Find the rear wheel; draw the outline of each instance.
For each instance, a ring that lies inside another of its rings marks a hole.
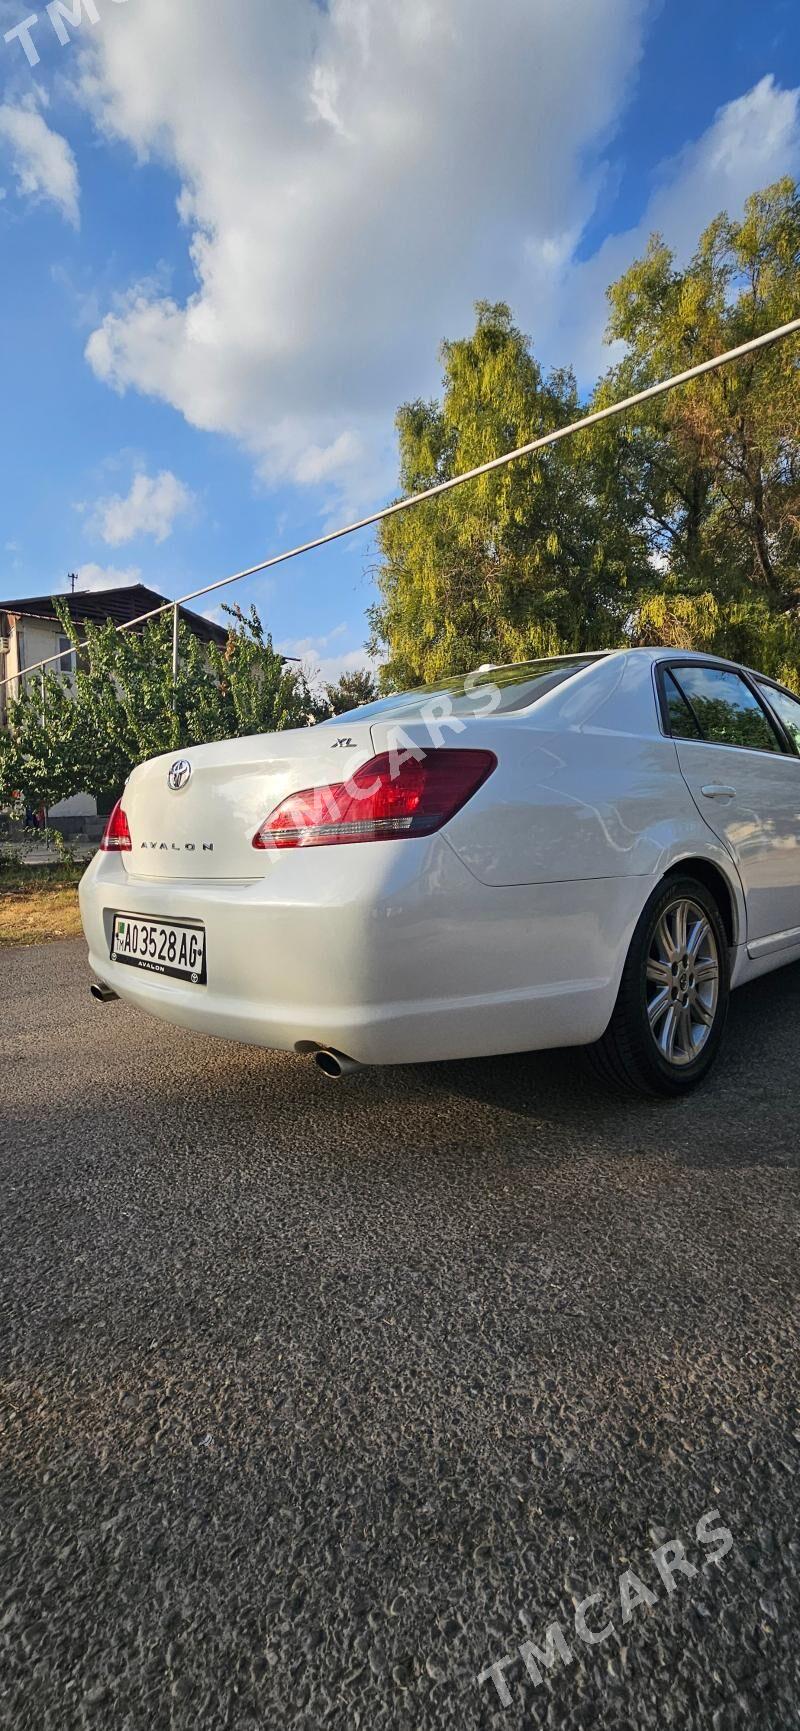
[[[719,908],[711,892],[701,883],[688,875],[666,879],[652,895],[641,916],[631,943],[612,1020],[602,1039],[589,1050],[590,1061],[604,1080],[627,1091],[672,1095],[688,1092],[706,1076],[720,1051],[731,993],[728,942]]]

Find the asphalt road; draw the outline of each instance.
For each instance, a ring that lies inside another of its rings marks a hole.
[[[205,1040],[90,1001],[81,943],[2,953],[0,1044],[3,1151],[0,1226],[1,1465],[0,1723],[35,1730],[265,1727],[472,1731],[472,1727],[778,1728],[800,1725],[798,1230],[800,968],[736,995],[726,1056],[700,1097],[676,1104],[622,1103],[603,1094],[573,1053],[366,1073],[331,1085],[305,1061]],[[569,1652],[535,1685],[518,1654],[556,1619]],[[710,1567],[694,1529],[712,1508],[734,1536],[729,1553]],[[678,1537],[695,1572],[661,1577],[650,1551]],[[585,1625],[614,1630],[593,1646],[575,1636],[575,1602],[597,1593]],[[618,1578],[629,1568],[648,1594],[622,1621]],[[507,1707],[480,1671],[506,1656]]]

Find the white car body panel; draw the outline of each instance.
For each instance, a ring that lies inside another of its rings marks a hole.
[[[689,846],[698,834],[698,810],[684,781],[676,771],[676,744],[660,733],[650,661],[621,653],[593,666],[541,698],[526,712],[470,721],[467,735],[442,726],[440,743],[492,748],[499,755],[498,769],[447,826],[447,838],[479,881],[491,886],[659,874],[664,858],[671,859],[682,840]],[[423,747],[430,742],[429,725],[406,722],[402,737]],[[391,729],[373,727],[376,751],[388,748]]]
[[[305,1045],[332,1046],[363,1063],[411,1062],[593,1041],[602,1033],[613,1008],[621,970],[620,933],[631,934],[640,910],[641,889],[635,879],[607,879],[588,884],[550,884],[489,890],[477,883],[442,835],[416,840],[301,850],[277,856],[266,876],[254,883],[149,880],[126,878],[119,855],[98,855],[81,890],[81,904],[93,971],[122,997],[168,1022],[286,1051]],[[201,989],[109,962],[112,912],[198,920],[206,927],[209,986]]]
[[[601,1037],[611,1017],[630,940],[642,910],[663,874],[686,860],[701,860],[721,875],[729,890],[733,985],[800,954],[800,933],[775,955],[749,951],[748,912],[737,856],[745,879],[755,856],[724,828],[713,829],[681,770],[676,742],[663,734],[653,679],[659,651],[612,653],[517,713],[404,721],[349,717],[314,729],[211,744],[185,752],[193,771],[187,786],[173,792],[167,780],[174,753],[135,769],[124,794],[133,852],[97,854],[80,885],[81,908],[93,972],[120,997],[169,1023],[277,1049],[308,1050],[329,1045],[363,1063],[415,1062],[589,1043]],[[498,768],[441,831],[428,837],[266,852],[254,851],[251,838],[270,811],[289,794],[345,778],[380,751],[432,745],[492,749]],[[208,984],[195,986],[110,960],[114,913],[201,922],[206,930]],[[786,911],[783,879],[760,892],[758,921],[774,940]],[[774,760],[795,775],[800,790],[800,758]]]

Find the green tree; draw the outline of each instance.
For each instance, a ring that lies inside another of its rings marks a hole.
[[[177,683],[172,678],[172,622],[170,614],[149,622],[140,631],[119,633],[111,623],[86,626],[74,675],[45,674],[43,698],[41,682],[35,677],[9,706],[9,726],[0,736],[0,803],[9,804],[18,794],[27,804],[49,806],[80,791],[102,796],[119,792],[134,765],[151,756],[218,739],[307,725],[312,704],[303,674],[287,667],[253,607],[248,615],[230,608],[231,626],[225,647],[203,644],[182,620],[179,629],[179,669]],[[77,647],[80,640],[64,606],[59,613],[63,629]]]
[[[379,603],[371,611],[373,652],[389,651],[381,682],[390,685],[425,682],[490,661],[507,661],[620,641],[638,586],[648,575],[646,540],[618,482],[619,451],[586,438],[553,448],[488,475],[409,512],[385,520],[380,529]],[[580,412],[574,376],[565,370],[544,377],[527,338],[514,326],[508,306],[477,303],[477,326],[471,338],[443,344],[443,400],[405,404],[397,415],[402,493],[421,490],[571,421]]]
[[[87,760],[87,742],[85,720],[73,703],[66,679],[46,672],[43,682],[35,676],[9,705],[8,725],[0,730],[0,805],[13,808],[18,804],[38,810],[41,805],[46,809],[87,786],[81,779]]]
[[[626,424],[611,423],[601,437],[625,451],[624,474],[649,544],[653,575],[632,627],[636,639],[695,644],[759,664],[795,682],[800,674],[800,341],[791,338],[653,401]],[[800,201],[795,183],[787,178],[748,198],[741,223],[721,214],[702,235],[695,254],[682,270],[659,236],[610,290],[609,338],[626,343],[625,356],[599,384],[596,403],[615,400],[800,315]]]
[[[792,338],[566,441],[385,522],[379,532],[378,604],[371,610],[372,650],[388,652],[382,678],[387,684],[424,682],[480,664],[634,641],[694,645],[750,662],[797,685],[800,678],[800,342]],[[796,184],[787,178],[749,198],[741,222],[721,214],[701,236],[694,256],[682,268],[659,236],[609,291],[609,340],[624,344],[624,354],[599,382],[588,407],[602,407],[800,315],[800,201]],[[442,400],[405,404],[397,416],[402,493],[418,491],[568,423],[582,413],[572,375],[564,370],[545,377],[507,307],[478,303],[475,334],[443,346]]]
[[[379,697],[379,686],[372,672],[366,668],[348,673],[343,673],[336,683],[326,683],[324,690],[323,707],[325,716],[337,716],[374,702]]]

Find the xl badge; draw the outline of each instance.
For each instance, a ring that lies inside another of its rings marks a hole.
[[[188,783],[192,774],[192,766],[188,760],[177,760],[171,767],[168,773],[168,785],[174,791],[181,791]]]

